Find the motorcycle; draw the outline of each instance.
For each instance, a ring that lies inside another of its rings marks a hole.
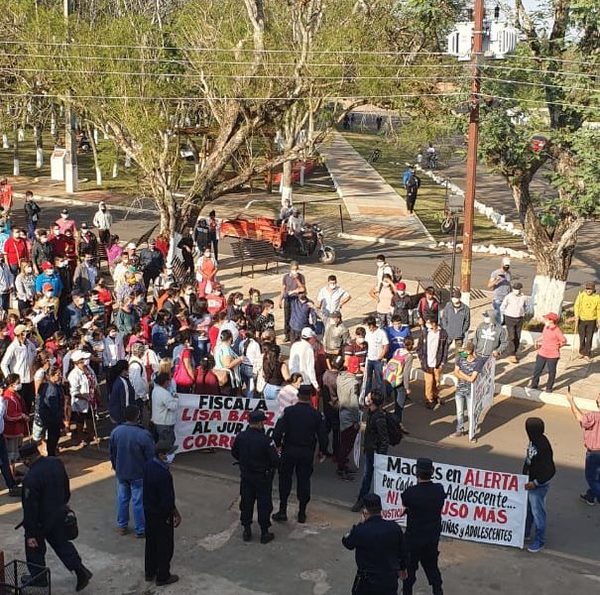
[[[317,223],[313,224],[306,224],[302,229],[302,241],[292,235],[288,235],[285,243],[282,247],[282,252],[287,255],[300,258],[303,257],[311,257],[316,253],[318,261],[322,264],[330,265],[335,263],[336,258],[336,254],[335,250],[332,246],[325,244],[324,231]]]

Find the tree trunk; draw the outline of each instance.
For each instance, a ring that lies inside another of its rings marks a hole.
[[[89,122],[86,122],[86,132],[89,139],[92,150],[93,157],[96,176],[96,182],[97,186],[102,186],[102,173],[101,168],[99,163],[97,147],[97,129],[94,129],[93,134]]]
[[[291,205],[293,202],[293,188],[292,168],[293,162],[288,160],[284,162],[283,167],[281,187],[281,199],[282,205],[285,205],[287,200]]]
[[[34,127],[34,132],[36,151],[36,169],[40,170],[43,166],[44,161],[43,148],[43,139],[42,141],[43,133],[43,128],[41,123],[40,123]]]
[[[14,134],[13,159],[13,176],[20,176],[20,168],[19,149],[20,129],[15,127]]]
[[[536,258],[536,274],[533,285],[532,296],[534,308],[534,317],[540,321],[546,313],[553,312],[560,314],[562,306],[569,270],[572,260],[577,239],[577,233],[584,223],[584,219],[566,216],[558,220],[554,227],[545,226],[541,222],[528,195],[529,190],[528,185],[521,184],[521,186],[512,188],[516,204],[523,216],[523,227],[525,240],[528,248]]]

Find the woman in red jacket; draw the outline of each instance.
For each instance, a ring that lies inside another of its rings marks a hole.
[[[6,388],[3,393],[2,397],[5,401],[7,406],[4,417],[4,421],[5,425],[3,434],[6,440],[6,444],[9,463],[13,476],[15,475],[16,465],[19,459],[19,450],[23,442],[23,437],[28,433],[28,423],[29,417],[25,412],[26,410],[25,405],[19,393],[21,386],[20,378],[18,374],[9,374],[6,378]]]

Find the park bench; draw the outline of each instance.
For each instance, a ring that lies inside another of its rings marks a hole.
[[[452,281],[452,270],[450,266],[446,261],[442,261],[436,268],[430,277],[422,278],[417,278],[417,294],[420,294],[420,289],[424,290],[428,287],[434,288],[442,303],[446,301],[445,297],[450,295],[450,285]],[[470,294],[472,299],[482,300],[488,298],[488,293],[479,289],[471,288]],[[456,281],[461,281],[459,277]],[[460,275],[460,269],[457,274]]]
[[[254,278],[254,266],[264,264],[266,272],[270,263],[274,261],[278,272],[278,255],[275,251],[272,244],[266,241],[241,238],[231,242],[232,253],[234,258],[240,262],[240,275],[243,275],[244,267],[250,265],[252,278]]]

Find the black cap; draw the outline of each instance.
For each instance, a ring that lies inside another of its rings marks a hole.
[[[33,440],[23,443],[19,450],[19,454],[21,458],[26,458],[39,453],[38,442]]]
[[[370,513],[380,513],[382,509],[381,499],[380,496],[374,493],[368,493],[363,499],[363,507]]]
[[[523,288],[523,284],[519,282],[516,282],[512,284],[512,288],[515,289],[520,290]]]
[[[417,472],[429,473],[433,473],[433,463],[431,459],[427,458],[418,458],[416,462],[416,468]]]
[[[266,416],[263,410],[253,410],[249,415],[249,422],[252,423],[256,423],[266,421]]]
[[[177,446],[172,444],[167,440],[159,440],[155,446],[155,454],[173,454],[177,450]]]

